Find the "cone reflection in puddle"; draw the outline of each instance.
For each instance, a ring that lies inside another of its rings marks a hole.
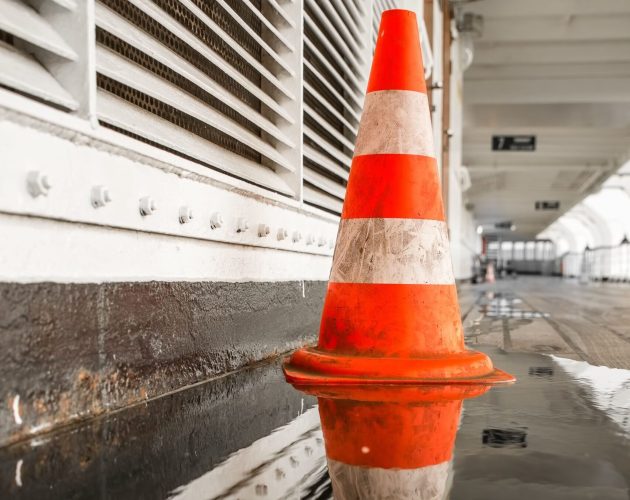
[[[463,400],[482,395],[489,389],[490,385],[445,385],[402,387],[401,386],[295,386],[300,390],[318,397],[320,418],[325,444],[329,472],[335,500],[376,499],[441,499],[447,496],[452,456]]]

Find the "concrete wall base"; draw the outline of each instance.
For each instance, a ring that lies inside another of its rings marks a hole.
[[[38,283],[32,284],[0,283],[0,413],[0,446],[76,421],[134,404],[242,367],[254,362],[316,340],[326,285],[324,281],[294,282],[149,282],[86,284]]]

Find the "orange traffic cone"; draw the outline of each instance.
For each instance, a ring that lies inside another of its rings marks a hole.
[[[486,271],[485,281],[490,284],[494,284],[495,282],[495,278],[494,265],[492,262],[488,262],[487,266]]]
[[[284,366],[287,381],[298,384],[389,383],[492,383],[512,381],[514,377],[493,368],[492,362],[485,354],[465,350],[464,341],[436,163],[416,18],[412,11],[390,10],[383,13],[352,164],[322,320],[318,347],[298,350]]]
[[[490,386],[452,386],[444,385],[407,390],[383,387],[377,391],[354,390],[349,386],[342,390],[329,393],[316,391],[329,471],[335,499],[381,498],[438,499],[445,498],[452,455],[463,399],[478,396],[488,390]]]

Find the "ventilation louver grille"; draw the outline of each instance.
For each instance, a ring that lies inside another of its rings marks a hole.
[[[304,200],[308,203],[335,213],[340,213],[351,162],[363,101],[370,56],[369,48],[365,46],[371,39],[365,34],[369,28],[365,2],[352,0],[320,2],[315,0],[305,0],[304,23]]]
[[[341,211],[363,104],[367,77],[381,12],[396,5],[393,0],[333,0],[321,1],[265,0],[0,0],[0,85],[86,118],[97,119],[103,126],[220,171],[337,214]]]
[[[65,110],[76,110],[79,104],[60,82],[56,75],[58,71],[63,71],[65,66],[76,61],[77,55],[61,34],[58,25],[77,8],[75,0],[0,0],[0,85],[14,90]]]
[[[280,126],[295,121],[286,111],[285,101],[297,99],[286,85],[284,76],[295,76],[282,54],[293,49],[274,23],[288,23],[278,12],[283,9],[273,1],[269,12],[261,7],[261,0],[152,0],[98,0],[96,5],[97,43],[96,61],[98,78],[97,112],[101,123],[148,142],[267,188],[289,195],[296,194],[280,174],[296,170],[282,151],[296,147]],[[284,50],[276,51],[272,46],[280,45]]]
[[[308,203],[335,213],[340,213],[344,196],[362,108],[371,58],[376,42],[381,14],[385,10],[398,7],[393,0],[374,0],[370,11],[370,3],[359,0],[339,0],[324,2],[305,0],[304,25],[304,200]]]

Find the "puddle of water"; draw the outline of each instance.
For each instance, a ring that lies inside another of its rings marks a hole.
[[[278,363],[262,365],[57,434],[45,440],[25,442],[0,450],[0,498],[153,498],[204,499],[215,498],[333,498],[374,498],[525,499],[627,499],[630,489],[630,371],[596,367],[586,363],[535,354],[505,353],[493,348],[485,348],[497,365],[518,377],[516,385],[494,388],[478,397],[464,400],[438,398],[407,402],[403,396],[384,401],[382,397],[327,398],[322,400],[300,393],[284,382]]]
[[[504,292],[487,292],[480,297],[479,304],[479,310],[483,316],[490,318],[504,318],[527,319],[545,318],[550,316],[548,313],[532,310],[519,298],[510,293]]]

